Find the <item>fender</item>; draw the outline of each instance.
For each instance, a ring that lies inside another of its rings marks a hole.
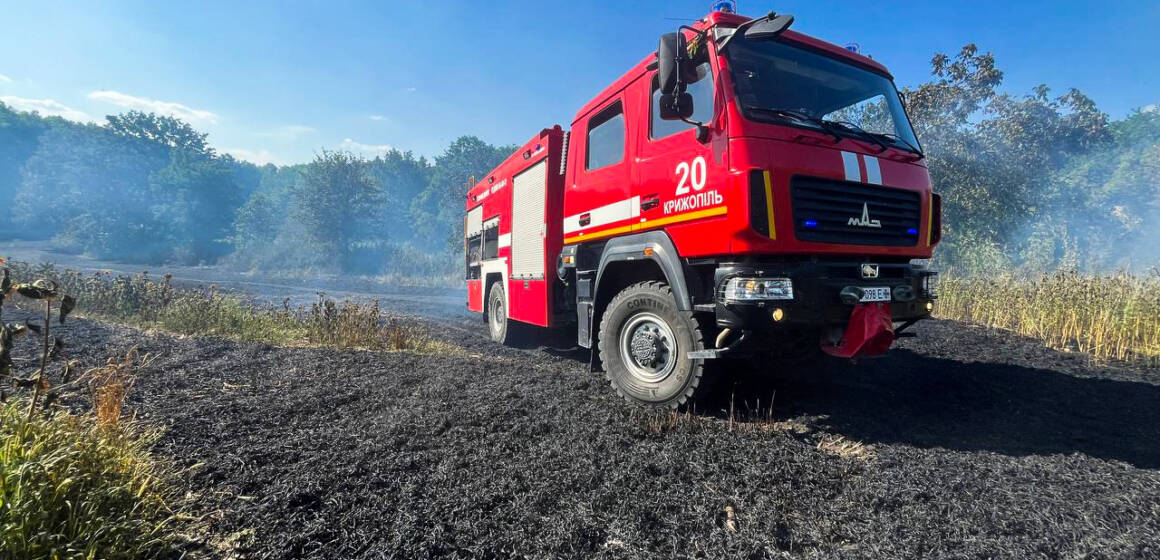
[[[678,309],[685,311],[693,310],[686,279],[685,268],[669,236],[663,231],[650,231],[614,238],[605,244],[599,263],[594,292],[598,294],[608,266],[612,262],[635,260],[651,260],[659,266],[675,298]],[[646,255],[646,249],[652,249],[651,254]]]
[[[650,260],[658,265],[675,298],[678,309],[688,311],[693,309],[683,262],[680,258],[672,241],[664,231],[650,231],[614,238],[603,245],[596,268],[596,276],[587,301],[580,300],[577,305],[577,343],[583,347],[591,349],[593,340],[593,323],[599,310],[595,309],[595,296],[600,293],[600,286],[609,279],[604,276],[610,264],[623,261],[637,261]],[[591,359],[591,367],[596,368],[594,352]],[[565,252],[569,252],[569,248],[565,247]]]

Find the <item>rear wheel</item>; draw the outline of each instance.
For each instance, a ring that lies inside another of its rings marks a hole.
[[[691,402],[709,390],[703,360],[687,358],[687,352],[704,349],[702,333],[692,312],[680,311],[667,284],[651,281],[629,286],[614,297],[603,314],[599,334],[599,354],[608,380],[617,393],[630,402],[648,406],[676,408]]]
[[[487,320],[491,339],[502,344],[509,342],[509,322],[507,316],[506,296],[501,282],[496,282],[492,284],[489,292],[487,310]]]

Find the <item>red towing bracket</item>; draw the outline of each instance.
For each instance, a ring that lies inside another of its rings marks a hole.
[[[895,338],[889,303],[860,303],[855,306],[852,312],[842,339],[835,344],[823,338],[821,344],[823,351],[832,356],[843,358],[857,358],[878,356],[887,352]]]

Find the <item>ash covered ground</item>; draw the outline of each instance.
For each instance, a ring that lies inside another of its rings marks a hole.
[[[241,558],[940,558],[1160,558],[1160,372],[1125,366],[1094,366],[1078,355],[1057,353],[1030,339],[949,322],[928,321],[886,358],[774,378],[734,364],[707,409],[681,417],[642,412],[624,403],[587,367],[586,353],[541,348],[518,350],[491,345],[478,319],[419,319],[432,334],[463,349],[443,356],[272,347],[165,335],[79,320],[64,330],[72,356],[94,364],[136,345],[160,358],[142,372],[129,400],[132,413],[167,430],[157,449],[187,470],[181,477],[210,533],[188,551],[195,556]],[[865,444],[842,456],[829,450],[844,441]]]

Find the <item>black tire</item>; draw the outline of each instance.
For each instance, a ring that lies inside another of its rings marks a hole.
[[[510,322],[507,316],[506,296],[501,282],[494,282],[490,288],[485,311],[485,319],[487,323],[490,337],[493,341],[503,344],[509,343]]]
[[[710,376],[705,376],[705,366],[702,359],[687,359],[688,351],[705,349],[702,332],[693,313],[679,310],[668,284],[651,280],[629,286],[614,297],[604,312],[599,329],[599,354],[607,379],[620,396],[632,403],[645,406],[674,409],[694,402],[708,392]]]

